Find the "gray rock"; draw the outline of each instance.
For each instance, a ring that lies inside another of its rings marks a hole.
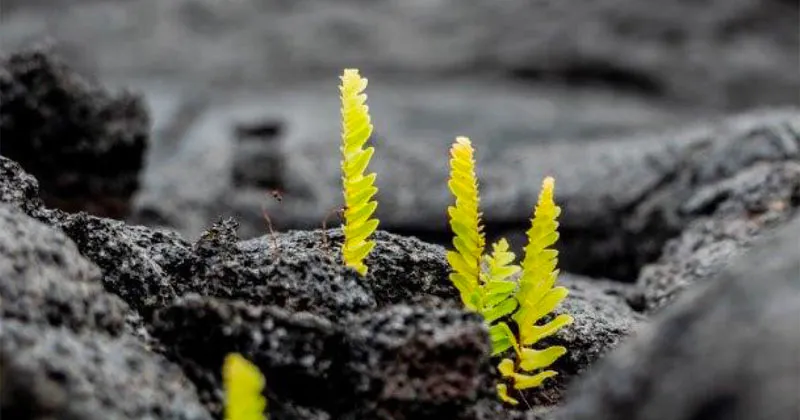
[[[487,331],[480,316],[453,309],[433,310],[403,306],[395,306],[353,320],[353,325],[347,332],[347,341],[351,351],[347,365],[347,375],[360,403],[350,409],[345,418],[417,418],[422,419],[459,418],[473,418],[468,409],[479,399],[495,399],[492,376],[493,370],[488,357],[490,347]]]
[[[681,212],[687,214],[708,215],[699,218],[688,226],[678,237],[669,241],[658,261],[644,267],[637,281],[645,308],[652,313],[669,304],[686,289],[708,281],[738,258],[749,248],[754,239],[779,228],[795,213],[800,193],[800,160],[775,163],[759,163],[733,177],[700,189],[683,204]]]
[[[459,312],[461,304],[447,277],[448,270],[443,248],[379,231],[376,235],[377,246],[367,261],[370,271],[364,279],[344,267],[339,259],[340,231],[293,231],[240,242],[236,240],[234,223],[226,221],[212,227],[193,247],[193,256],[181,257],[191,267],[177,274],[175,284],[189,285],[187,292],[239,301],[235,307],[207,298],[186,299],[156,311],[157,334],[168,347],[182,353],[195,381],[204,384],[202,394],[211,408],[217,404],[213,391],[217,385],[207,364],[209,348],[214,349],[217,364],[228,350],[256,347],[269,360],[263,368],[273,371],[267,376],[292,377],[291,385],[274,385],[291,389],[278,391],[277,400],[291,402],[292,407],[317,408],[337,418],[346,418],[341,404],[352,398],[362,410],[350,413],[357,418],[371,418],[376,410],[390,410],[385,404],[402,406],[397,397],[376,390],[385,386],[384,381],[403,381],[402,395],[428,398],[426,381],[411,381],[389,374],[365,356],[347,356],[355,359],[363,394],[341,397],[341,390],[355,387],[352,382],[337,385],[335,381],[347,369],[341,363],[354,363],[335,358],[332,354],[356,351],[337,347],[342,335],[348,344],[358,343],[359,354],[387,346],[373,331],[362,333],[359,324],[370,320],[403,318],[396,311],[425,319],[443,310]],[[565,345],[570,352],[554,366],[561,374],[543,388],[527,393],[530,401],[549,405],[559,400],[565,386],[634,330],[643,317],[630,308],[628,299],[632,286],[565,275],[562,281],[572,291],[560,311],[569,311],[577,321],[543,344]],[[469,418],[493,418],[487,413],[502,413],[491,395],[486,402],[473,402],[474,407],[460,414]],[[307,389],[316,389],[315,395],[328,395],[341,401],[320,403],[306,399]],[[304,357],[310,364],[281,371],[282,363],[298,364],[295,359]],[[196,333],[194,328],[205,328],[219,322],[220,333]],[[303,312],[313,313],[298,319],[313,319],[313,328],[295,319]],[[263,309],[262,305],[281,307],[285,314]],[[464,406],[445,408],[451,417]],[[408,334],[399,326],[393,326],[395,334]],[[379,382],[370,375],[383,375]]]
[[[13,207],[18,208],[30,215],[36,212],[43,205],[39,196],[39,191],[38,182],[35,177],[29,174],[16,162],[0,155],[0,202],[5,203]]]
[[[752,249],[734,261],[712,281],[696,288],[695,292],[683,296],[633,339],[600,363],[576,388],[558,418],[564,420],[590,419],[595,420],[723,419],[774,420],[795,419],[800,411],[800,401],[797,397],[797,385],[800,380],[800,330],[797,325],[800,314],[800,220],[796,217],[777,233],[754,244]]]
[[[75,245],[61,232],[45,225],[4,204],[0,204],[0,298],[3,303],[0,307],[0,316],[4,319],[15,319],[23,322],[65,327],[76,331],[93,330],[115,336],[121,334],[126,328],[126,320],[132,326],[141,322],[119,298],[105,292],[102,287],[100,270],[80,255]]]
[[[185,291],[221,298],[238,300],[255,304],[272,304],[289,311],[306,311],[334,319],[375,308],[375,300],[367,284],[368,280],[362,278],[355,271],[347,269],[336,258],[339,248],[332,246],[326,249],[323,245],[322,236],[315,232],[300,232],[286,234],[284,238],[239,244],[234,221],[226,220],[211,227],[193,247],[193,253],[175,264],[166,266],[169,273],[175,275],[177,283],[186,285]]]
[[[734,176],[759,161],[776,162],[796,161],[800,156],[800,112],[796,108],[744,114],[675,131],[619,138],[596,139],[590,142],[551,141],[536,145],[498,142],[491,137],[473,139],[477,151],[483,211],[490,240],[513,231],[518,234],[526,231],[543,176],[550,174],[556,177],[556,197],[563,210],[561,220],[562,267],[574,272],[634,281],[641,266],[659,257],[665,242],[683,230],[687,224],[703,215],[703,211],[687,211],[683,204],[700,190]],[[383,229],[419,236],[430,242],[448,243],[451,237],[444,212],[453,199],[446,189],[447,169],[447,148],[452,139],[448,137],[403,147],[381,138],[377,139],[373,170],[379,174],[378,215]],[[287,151],[286,179],[304,180],[313,195],[294,196],[288,187],[283,202],[268,201],[261,193],[244,200],[241,192],[233,192],[234,199],[223,201],[243,216],[243,224],[264,230],[259,209],[265,204],[273,221],[291,226],[315,226],[326,218],[327,209],[335,209],[340,202],[338,157],[333,139],[322,147],[322,133],[304,138],[301,130],[286,143],[295,145]]]
[[[555,344],[565,346],[568,350],[567,354],[557,361],[553,368],[559,372],[555,386],[562,389],[589,368],[630,335],[634,334],[638,327],[646,321],[645,317],[632,309],[625,295],[632,287],[613,282],[603,281],[578,276],[562,275],[559,280],[560,284],[568,288],[570,293],[556,313],[568,313],[575,319],[574,323],[561,330],[552,338],[546,341],[547,344]]]
[[[32,207],[32,216],[60,230],[73,241],[81,254],[100,268],[102,285],[137,311],[154,334],[150,347],[175,359],[198,388],[201,401],[214,413],[220,412],[219,368],[226,352],[239,351],[251,356],[270,377],[268,397],[275,402],[275,418],[371,418],[384,416],[451,417],[482,419],[498,418],[504,411],[491,391],[495,374],[485,346],[485,329],[477,316],[465,314],[456,292],[447,277],[449,270],[443,247],[380,231],[375,234],[377,246],[367,260],[370,271],[365,278],[342,265],[339,249],[342,238],[340,229],[284,232],[240,242],[235,221],[223,220],[211,227],[193,245],[172,233],[82,214],[69,214],[36,206],[35,190],[22,194],[6,181],[0,187],[12,206]],[[555,366],[563,375],[548,383],[539,401],[549,406],[559,399],[565,384],[609,350],[642,319],[628,305],[629,286],[564,276],[563,282],[574,291],[562,307],[574,315],[577,322],[548,341],[568,346],[570,353]],[[3,166],[14,180],[26,180],[21,168],[4,159]],[[17,186],[32,190],[35,182]]]
[[[55,418],[82,420],[97,419],[141,419],[210,420],[211,416],[198,401],[195,389],[179,369],[160,356],[156,356],[143,348],[138,342],[127,337],[111,338],[103,334],[88,332],[77,334],[66,329],[25,324],[3,318],[0,322],[0,355],[3,363],[0,372],[0,411],[4,418],[45,420]]]
[[[285,312],[274,307],[262,307],[190,296],[158,312],[154,324],[156,335],[165,342],[198,385],[201,393],[213,411],[219,410],[219,379],[218,370],[226,353],[234,351],[244,354],[258,365],[267,378],[267,394],[271,401],[271,415],[275,418],[318,418],[325,413],[333,418],[469,418],[466,410],[480,398],[492,398],[487,334],[479,317],[453,309],[433,310],[398,305],[354,318],[343,325],[310,314]],[[307,417],[290,417],[299,407],[316,415]]]
[[[378,230],[373,235],[377,245],[365,261],[369,268],[366,277],[352,277],[353,271],[343,268],[340,251],[343,238],[341,229],[307,231],[291,231],[241,242],[240,248],[257,262],[270,254],[274,259],[273,264],[280,266],[285,265],[294,270],[304,265],[315,266],[317,270],[334,272],[349,278],[354,278],[359,285],[348,285],[348,287],[366,288],[379,306],[402,303],[421,302],[429,298],[438,298],[446,300],[458,300],[457,293],[448,280],[449,266],[445,259],[445,249],[441,246],[429,244],[412,237],[405,237]],[[320,260],[314,262],[313,255]],[[330,292],[331,295],[342,292]],[[310,285],[301,288],[314,287]]]
[[[113,97],[103,90],[83,80],[57,59],[42,51],[35,50],[10,55],[0,61],[0,93],[3,99],[0,105],[0,136],[3,140],[0,153],[16,161],[37,177],[41,185],[42,199],[51,206],[71,211],[87,210],[96,214],[119,218],[127,215],[132,194],[137,190],[139,174],[148,140],[149,120],[139,97],[126,92]]]
[[[170,258],[170,253],[176,253],[189,248],[189,244],[173,232],[128,225],[118,221],[93,216],[83,213],[71,214],[43,207],[38,196],[38,185],[35,179],[29,175],[16,163],[4,157],[0,156],[0,189],[0,202],[16,207],[38,220],[61,231],[74,243],[81,255],[100,268],[102,275],[102,285],[109,292],[117,295],[139,313],[146,316],[156,307],[178,296],[158,262]]]
[[[162,252],[178,252],[186,243],[173,232],[147,229],[142,227],[128,226],[119,221],[91,216],[85,213],[71,214],[55,211],[48,211],[41,219],[59,228],[76,244],[81,253],[101,269],[104,288],[120,297],[143,316],[148,317],[151,311],[178,297],[174,286],[158,262]]]

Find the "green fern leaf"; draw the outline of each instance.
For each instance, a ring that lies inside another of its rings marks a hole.
[[[370,219],[377,207],[377,201],[371,201],[378,190],[374,185],[376,177],[374,173],[366,175],[364,173],[374,152],[374,147],[363,148],[372,134],[373,128],[366,103],[367,96],[363,92],[367,85],[367,79],[361,77],[357,69],[346,69],[341,77],[342,144],[340,149],[342,154],[342,175],[345,206],[344,217],[345,221],[344,234],[344,242],[342,248],[343,259],[346,265],[353,268],[362,275],[366,275],[368,269],[363,261],[376,244],[367,238],[377,229],[380,222],[376,219]]]

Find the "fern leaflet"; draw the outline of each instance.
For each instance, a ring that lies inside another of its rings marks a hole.
[[[224,361],[222,374],[225,394],[224,420],[267,420],[264,412],[267,407],[267,401],[262,395],[262,391],[265,385],[265,380],[258,368],[239,354],[233,353],[227,355]]]

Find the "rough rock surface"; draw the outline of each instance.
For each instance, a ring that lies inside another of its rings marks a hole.
[[[77,246],[60,230],[39,221],[24,213],[28,209],[34,214],[46,214],[48,210],[40,208],[35,183],[15,164],[0,156],[0,165],[9,176],[0,178],[0,362],[0,415],[4,418],[46,419],[59,418],[82,419],[137,418],[210,419],[208,412],[200,403],[194,387],[179,368],[151,350],[159,347],[146,330],[142,318],[118,297],[104,290],[101,270],[80,253]]]
[[[128,214],[132,195],[139,187],[139,173],[143,165],[144,154],[149,134],[149,119],[140,97],[126,92],[114,97],[99,88],[84,81],[57,59],[43,51],[34,50],[10,55],[0,60],[0,137],[2,141],[0,153],[18,162],[39,180],[43,198],[49,205],[72,211],[85,210],[97,214],[120,218]]]
[[[706,215],[693,222],[676,238],[667,243],[658,261],[643,268],[637,282],[645,310],[655,311],[665,306],[686,289],[695,284],[702,284],[740,257],[756,238],[783,225],[797,210],[800,205],[800,160],[796,160],[777,163],[759,163],[727,179],[700,189],[683,204],[680,212]]]
[[[258,364],[268,379],[272,414],[282,419],[299,406],[313,412],[322,412],[333,418],[466,418],[464,412],[480,398],[492,398],[487,334],[480,318],[454,309],[428,310],[400,305],[343,322],[339,320],[333,322],[307,313],[291,313],[272,307],[260,307],[190,296],[157,313],[154,323],[155,333],[171,349],[209,399],[220,386],[216,371],[226,353],[237,350]],[[218,397],[208,405],[219,408]]]
[[[32,216],[58,229],[70,238],[83,256],[98,265],[102,273],[97,284],[126,301],[139,314],[152,336],[143,337],[148,347],[176,360],[197,387],[201,400],[212,413],[220,412],[219,366],[227,351],[239,351],[252,358],[266,373],[274,418],[440,418],[493,419],[508,415],[491,392],[495,372],[487,352],[486,331],[479,318],[465,313],[449,280],[444,248],[382,231],[376,234],[377,246],[369,258],[370,273],[364,279],[342,265],[337,254],[342,234],[336,230],[291,231],[240,242],[234,221],[224,219],[209,229],[192,245],[174,234],[83,214],[68,214],[37,205],[35,183],[20,184],[17,191],[13,182],[27,179],[19,166],[2,157],[0,162],[9,176],[0,180],[0,190],[18,215],[29,209]],[[547,384],[545,405],[557,401],[565,384],[631,331],[640,318],[626,305],[625,287],[565,278],[576,290],[565,304],[574,314],[577,322],[552,340],[570,345],[571,355],[560,362],[564,375]]]
[[[38,182],[35,177],[29,174],[16,162],[0,155],[0,202],[6,203],[11,206],[21,209],[27,214],[31,215],[38,211],[43,205],[39,196],[39,189]]]
[[[569,289],[570,295],[555,313],[569,313],[575,320],[573,324],[559,331],[553,338],[546,340],[545,344],[562,345],[568,349],[568,353],[554,364],[554,368],[560,373],[555,379],[560,390],[600,359],[610,350],[616,348],[621,341],[634,333],[638,327],[646,321],[645,317],[633,310],[626,296],[632,293],[633,286],[566,274],[559,277],[559,283]]]
[[[0,374],[0,412],[4,418],[42,420],[57,418],[81,420],[126,419],[210,420],[211,416],[199,402],[193,386],[176,366],[145,349],[137,340],[125,336],[113,338],[101,333],[89,332],[78,334],[64,328],[26,324],[3,318],[0,322],[0,359],[3,365]]]
[[[682,297],[653,323],[639,331],[638,335],[603,361],[574,391],[567,406],[557,418],[564,420],[599,420],[722,419],[785,420],[795,419],[800,409],[797,391],[800,380],[800,330],[797,323],[800,318],[800,218],[796,217],[778,232],[757,242],[753,249],[734,261],[711,281]]]
[[[129,307],[117,297],[105,292],[100,281],[101,274],[98,268],[80,255],[74,244],[62,233],[31,218],[20,211],[5,204],[0,204],[0,292],[0,316],[4,319],[13,319],[28,323],[66,327],[75,331],[94,330],[117,336],[126,328],[126,318],[135,318]]]

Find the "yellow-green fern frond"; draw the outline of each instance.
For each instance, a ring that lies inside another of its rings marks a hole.
[[[376,173],[364,174],[368,164],[374,152],[374,147],[363,147],[371,136],[373,128],[366,103],[367,96],[363,92],[367,85],[367,79],[361,77],[357,69],[345,69],[341,79],[340,91],[341,97],[342,131],[342,144],[340,149],[342,154],[342,177],[345,206],[344,216],[345,222],[344,230],[343,259],[346,265],[352,267],[362,275],[367,274],[367,266],[362,262],[374,247],[376,242],[368,239],[378,226],[379,220],[370,218],[377,207],[377,202],[371,200],[378,190],[374,185]]]
[[[224,420],[263,420],[267,419],[264,412],[267,407],[266,399],[262,396],[262,391],[265,385],[265,380],[258,368],[239,354],[233,353],[225,357],[222,374],[225,394]]]
[[[502,375],[513,380],[514,388],[520,390],[538,386],[546,379],[557,375],[554,370],[544,370],[567,352],[566,348],[559,346],[552,346],[540,351],[529,347],[572,322],[572,316],[565,314],[559,315],[543,325],[536,325],[540,320],[554,311],[567,295],[569,291],[563,287],[554,287],[558,275],[557,264],[557,251],[552,248],[559,236],[557,231],[560,208],[554,203],[554,179],[549,177],[544,180],[539,198],[535,210],[531,228],[527,231],[528,243],[525,249],[525,256],[522,262],[522,272],[517,297],[520,307],[512,317],[518,326],[519,336],[518,343],[513,337],[509,338],[517,356],[516,362],[505,358],[498,367]],[[518,369],[522,371],[527,373],[518,373]]]
[[[556,268],[558,251],[551,248],[559,238],[557,218],[560,214],[560,208],[554,203],[554,179],[548,176],[543,182],[539,198],[535,210],[531,228],[527,232],[528,244],[525,249],[525,256],[522,262],[522,274],[520,280],[520,290],[517,297],[521,307],[513,317],[520,327],[520,340],[522,345],[530,345],[555,332],[560,328],[572,322],[570,315],[561,315],[543,326],[536,326],[537,321],[553,311],[568,294],[568,290],[563,287],[554,287],[559,272]]]
[[[471,310],[479,311],[479,307],[474,300],[480,284],[481,262],[485,241],[480,218],[479,207],[478,184],[475,170],[474,151],[468,138],[464,137],[458,137],[452,146],[451,151],[449,188],[455,197],[455,205],[448,207],[450,225],[455,235],[453,241],[455,251],[447,251],[447,259],[453,269],[450,279],[459,291],[463,302]]]

